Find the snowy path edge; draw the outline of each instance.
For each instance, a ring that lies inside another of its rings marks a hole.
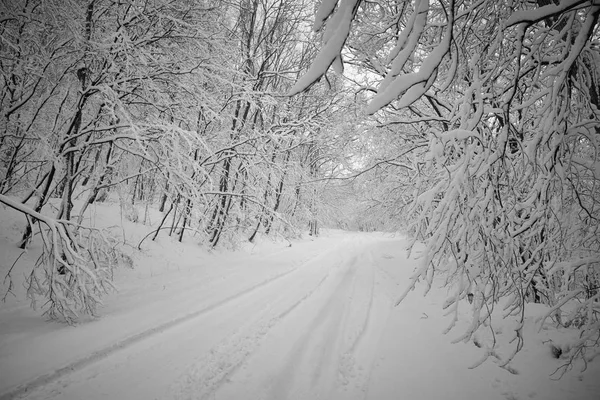
[[[298,270],[299,266],[297,266],[280,274],[276,275],[261,282],[200,309],[177,318],[160,324],[128,337],[102,349],[96,351],[88,355],[51,372],[40,376],[5,392],[0,394],[0,400],[7,400],[20,398],[27,393],[38,388],[48,384],[62,377],[92,364],[106,358],[115,353],[152,336],[161,333],[197,318],[243,296],[247,295],[288,275]]]

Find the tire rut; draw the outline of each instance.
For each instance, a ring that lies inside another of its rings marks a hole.
[[[193,398],[203,400],[211,397],[243,364],[250,355],[263,344],[263,340],[272,328],[289,315],[321,288],[325,281],[330,278],[330,273],[327,273],[312,289],[299,299],[295,301],[289,306],[278,312],[273,316],[268,315],[272,307],[265,307],[262,313],[267,315],[259,318],[253,322],[235,332],[214,348],[207,356],[200,359],[196,364],[200,365],[186,374],[185,382],[174,399],[180,400]],[[282,296],[277,300],[282,300]]]
[[[103,348],[51,372],[37,377],[4,393],[0,394],[0,400],[6,400],[22,398],[30,393],[62,378],[86,367],[109,357],[118,352],[126,349],[140,342],[153,336],[164,332],[202,316],[265,287],[295,272],[304,264],[311,260],[307,260],[301,264],[252,286],[193,312],[184,315],[180,317],[155,326],[128,337],[109,346]]]

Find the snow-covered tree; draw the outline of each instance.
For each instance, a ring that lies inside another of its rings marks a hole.
[[[430,0],[364,2],[352,0],[322,1],[315,18],[314,29],[323,32],[323,46],[308,72],[296,82],[289,94],[299,93],[320,79],[332,64],[340,72],[343,62],[362,68],[358,89],[370,100],[366,110],[380,124],[400,136],[393,154],[372,157],[369,162],[385,181],[381,199],[387,196],[389,202],[378,207],[390,215],[410,215],[410,233],[427,244],[428,252],[400,301],[420,279],[431,285],[436,272],[446,273],[454,290],[445,305],[455,316],[449,328],[455,325],[461,300],[471,292],[475,295],[472,324],[459,340],[469,340],[475,331],[488,322],[497,304],[520,322],[514,332],[514,351],[498,362],[505,368],[522,346],[523,310],[529,301],[548,305],[547,317],[564,327],[573,326],[580,330],[580,340],[572,345],[571,356],[589,361],[597,355],[600,326],[600,202],[600,146],[599,5],[592,1],[573,0],[525,2]],[[412,187],[412,201],[407,204],[394,186]],[[497,355],[492,345],[482,359]]]
[[[2,107],[0,150],[8,156],[2,159],[2,194],[23,197],[19,203],[3,195],[2,202],[26,214],[29,220],[20,246],[27,247],[35,226],[39,226],[44,245],[40,262],[32,267],[28,282],[30,296],[34,302],[38,297],[47,298],[48,315],[72,321],[77,318],[77,309],[93,314],[104,289],[110,286],[111,271],[118,258],[113,241],[97,230],[80,225],[88,204],[106,197],[106,191],[118,188],[120,193],[132,186],[132,202],[137,196],[152,198],[163,176],[184,195],[202,198],[204,188],[195,187],[194,177],[206,176],[205,168],[190,155],[206,147],[206,139],[195,131],[200,103],[204,119],[218,116],[218,95],[207,96],[213,86],[229,84],[230,79],[223,76],[236,72],[223,67],[222,58],[226,57],[226,37],[216,35],[220,15],[212,6],[198,2],[109,2],[92,0],[88,2],[4,2],[2,25],[2,84],[0,88]],[[43,209],[52,196],[62,199],[55,218],[51,218]],[[73,210],[76,189],[84,199],[80,210]],[[203,58],[212,47],[219,47],[208,61]]]
[[[316,85],[313,91],[291,99],[285,96],[300,72],[306,70],[315,47],[306,26],[312,3],[283,0],[243,0],[238,2],[145,0],[31,1],[3,1],[0,28],[0,202],[23,212],[29,218],[19,245],[25,249],[37,236],[45,240],[39,264],[31,266],[29,285],[32,300],[46,297],[49,315],[75,321],[78,310],[93,313],[104,288],[109,288],[112,269],[119,259],[116,243],[102,232],[83,225],[87,208],[96,201],[117,200],[127,218],[137,222],[137,205],[156,206],[164,213],[159,227],[148,235],[154,240],[161,234],[177,235],[180,242],[188,231],[200,236],[197,240],[212,246],[254,239],[258,234],[293,235],[320,217],[323,185],[315,184],[324,172],[320,162],[327,157],[327,129],[336,124],[331,106],[341,99],[335,85]]]

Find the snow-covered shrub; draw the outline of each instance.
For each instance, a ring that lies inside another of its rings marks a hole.
[[[82,313],[94,316],[98,306],[102,304],[101,297],[113,289],[113,270],[120,261],[125,259],[121,257],[115,243],[98,229],[82,226],[69,221],[50,218],[4,196],[0,195],[0,201],[8,206],[25,214],[38,230],[41,243],[41,254],[26,278],[27,295],[34,308],[41,303],[46,315],[53,319],[74,323]]]

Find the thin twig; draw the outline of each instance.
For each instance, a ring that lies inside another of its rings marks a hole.
[[[19,255],[15,260],[5,276],[3,283],[6,283],[7,278],[9,282],[8,284],[8,288],[2,299],[3,302],[6,302],[6,297],[7,299],[8,294],[12,294],[15,298],[17,296],[12,292],[13,286],[14,288],[13,281],[11,275],[11,273],[13,269],[18,261],[26,252],[24,251],[19,254]]]

